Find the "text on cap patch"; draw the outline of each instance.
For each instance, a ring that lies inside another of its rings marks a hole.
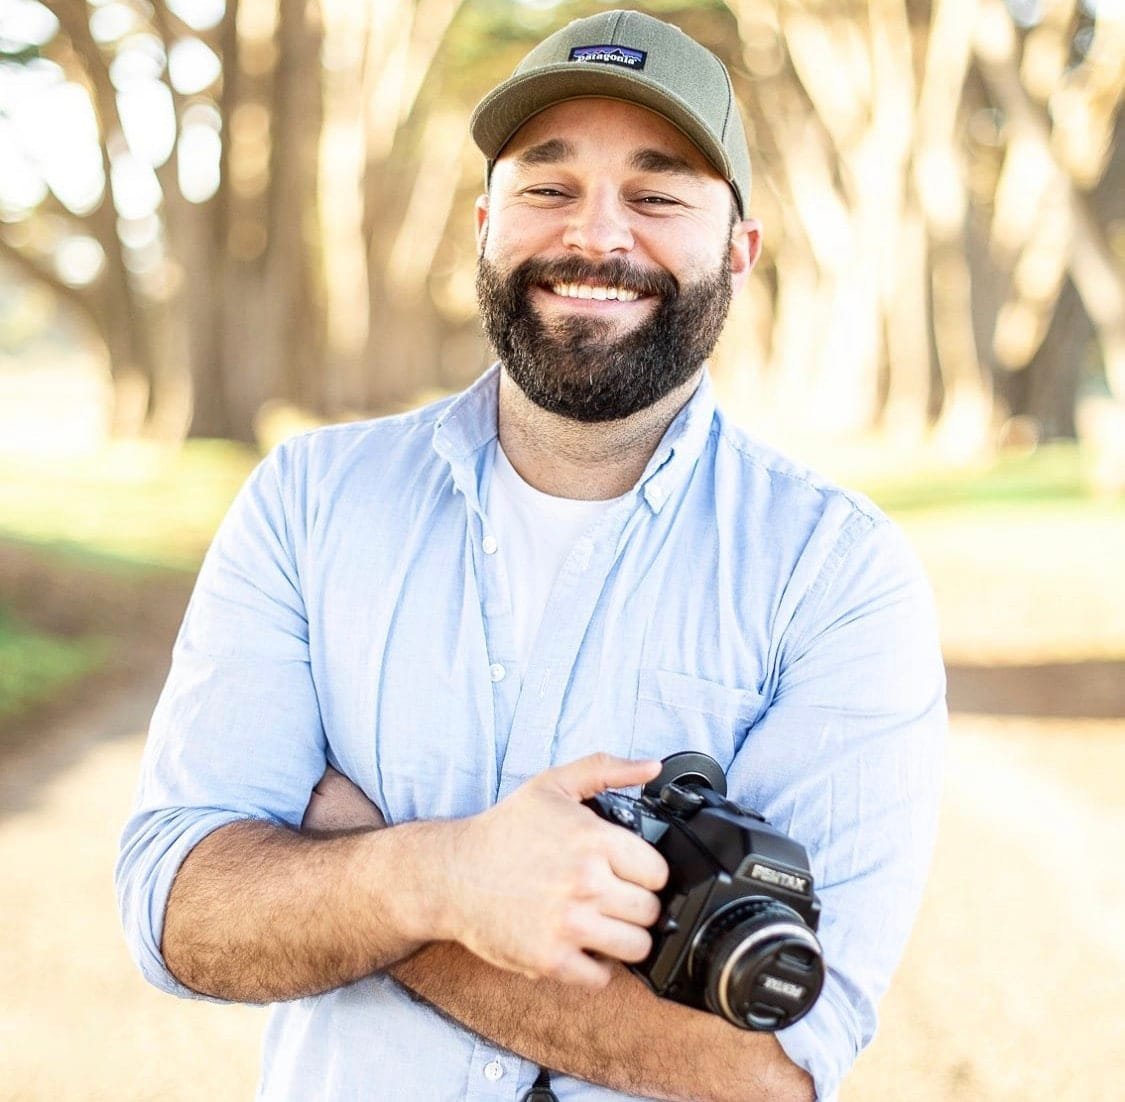
[[[614,45],[592,45],[572,48],[568,60],[574,61],[617,65],[634,70],[640,70],[644,68],[647,55],[645,51]]]

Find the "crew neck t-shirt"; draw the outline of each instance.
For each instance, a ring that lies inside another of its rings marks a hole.
[[[518,474],[497,440],[492,475],[487,494],[486,511],[490,523],[492,540],[485,546],[501,557],[508,580],[518,661],[525,666],[553,586],[562,565],[575,543],[619,498],[604,500],[586,500],[555,497],[534,488]]]

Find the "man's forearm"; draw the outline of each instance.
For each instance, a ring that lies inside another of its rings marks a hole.
[[[489,1041],[552,1069],[620,1091],[679,1102],[811,1102],[815,1095],[808,1075],[791,1063],[773,1035],[744,1032],[715,1017],[656,997],[622,967],[603,991],[591,991],[546,980],[532,980],[492,967],[453,943],[432,944],[390,969],[397,980],[426,1001]]]
[[[361,831],[330,837],[310,837],[261,821],[240,821],[214,831],[192,850],[178,872],[167,904],[161,944],[165,963],[179,981],[194,991],[236,1001],[262,1002],[292,999],[347,984],[408,955],[442,928],[429,885],[440,872],[434,867],[447,843],[442,834],[456,829],[456,824],[416,823],[390,829]]]
[[[580,800],[607,787],[643,783],[655,776],[660,764],[595,754],[537,775],[490,809],[465,819],[408,823],[383,829],[376,809],[338,816],[310,801],[301,833],[259,821],[240,821],[220,828],[199,842],[184,860],[168,897],[161,948],[167,968],[192,990],[238,1001],[278,1001],[312,994],[346,984],[384,968],[430,941],[455,941],[491,963],[530,976],[543,976],[600,987],[610,979],[610,968],[594,955],[641,961],[650,949],[647,927],[656,917],[657,891],[667,876],[666,864],[647,843],[589,813]],[[323,829],[361,822],[359,831],[324,836]]]

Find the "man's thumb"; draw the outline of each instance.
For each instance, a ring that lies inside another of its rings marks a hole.
[[[608,788],[625,787],[646,783],[658,776],[662,762],[650,759],[636,760],[619,757],[605,753],[595,753],[549,771],[552,781],[566,795],[577,800],[584,800]]]

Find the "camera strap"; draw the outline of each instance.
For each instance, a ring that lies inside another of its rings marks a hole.
[[[544,1067],[540,1066],[538,1076],[534,1084],[519,1102],[559,1102],[558,1098],[551,1088],[550,1083],[550,1072]]]

